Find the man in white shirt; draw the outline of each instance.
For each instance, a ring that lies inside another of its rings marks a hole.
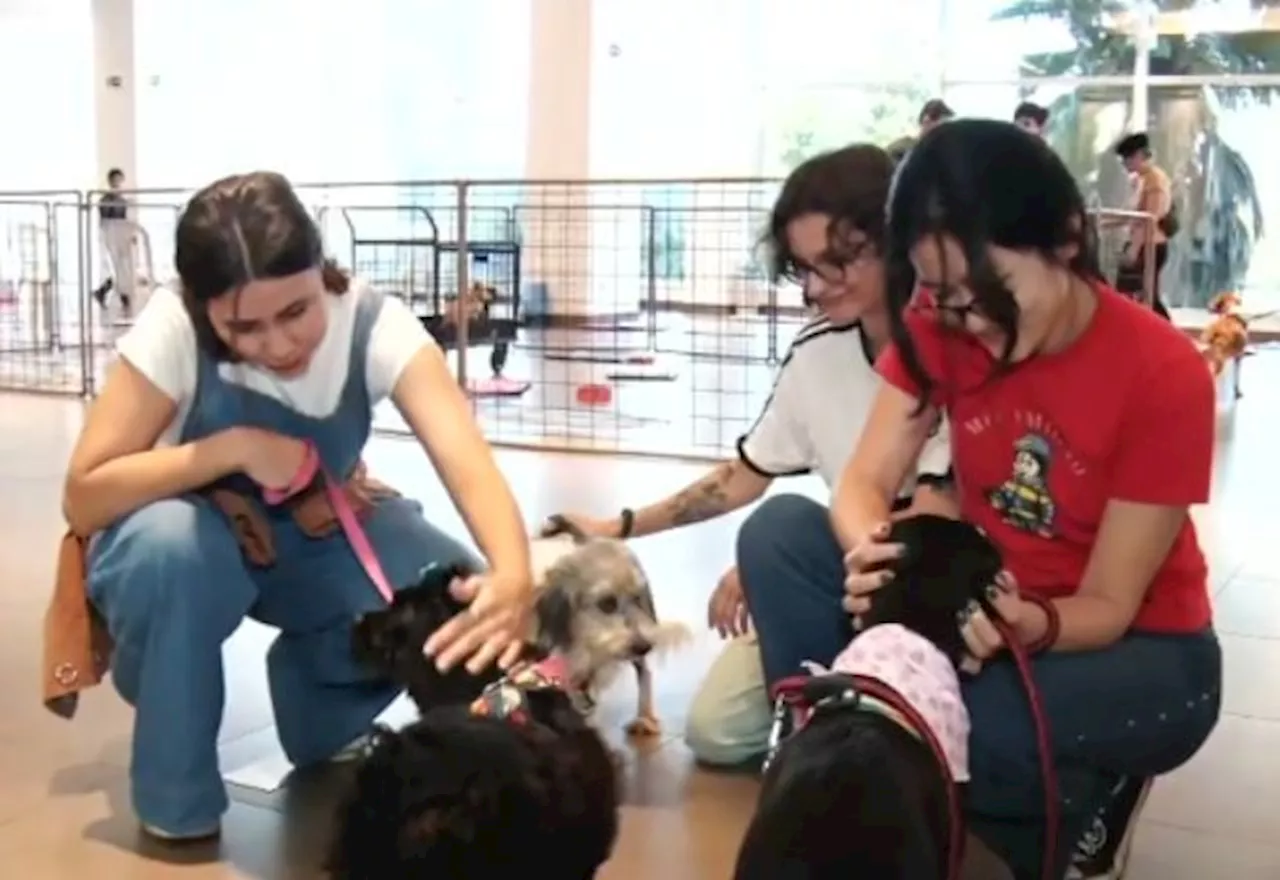
[[[680,492],[643,508],[604,520],[570,514],[571,520],[589,534],[637,537],[719,517],[761,499],[775,478],[816,472],[831,489],[856,443],[880,382],[872,364],[889,337],[881,248],[884,237],[884,208],[894,168],[893,160],[879,146],[857,145],[811,158],[791,173],[774,206],[766,239],[772,251],[774,274],[801,285],[806,302],[820,314],[797,334],[777,374],[774,389],[755,424],[738,442],[738,453]],[[771,711],[758,649],[735,566],[723,575],[709,603],[708,623],[729,640],[706,676],[690,709],[686,739],[696,757],[704,763],[723,766],[742,764],[761,757],[767,745]],[[918,465],[916,477],[901,490],[901,506],[952,512],[945,486],[949,472],[949,444],[945,430],[938,430]],[[765,503],[786,502],[788,496],[776,496]]]

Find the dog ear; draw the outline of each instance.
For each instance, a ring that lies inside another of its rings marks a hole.
[[[550,587],[537,599],[536,610],[538,629],[538,640],[541,644],[557,647],[567,646],[572,640],[573,601],[564,589]]]

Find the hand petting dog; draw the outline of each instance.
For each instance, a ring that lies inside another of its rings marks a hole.
[[[468,672],[477,675],[496,661],[504,671],[519,659],[528,630],[534,598],[532,583],[528,579],[504,576],[500,571],[454,579],[449,586],[450,594],[459,602],[467,603],[467,607],[435,632],[428,640],[424,648],[425,655],[435,658],[438,669],[443,672],[464,661]]]
[[[1021,599],[1013,574],[1003,571],[985,591],[986,605],[972,600],[958,616],[957,622],[969,655],[961,664],[962,671],[975,674],[981,669],[982,663],[1007,647],[991,617],[996,615],[1011,627],[1024,644],[1031,644],[1043,636],[1049,625],[1045,612],[1038,604]],[[885,565],[901,557],[905,550],[904,545],[886,542],[890,532],[890,523],[882,523],[864,539],[857,542],[844,559],[846,574],[843,608],[852,615],[855,630],[861,628],[861,616],[871,608],[870,594],[894,580],[893,571]]]

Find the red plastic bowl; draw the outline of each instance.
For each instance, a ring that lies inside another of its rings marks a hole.
[[[579,404],[588,405],[608,405],[612,399],[612,390],[610,386],[602,384],[585,384],[577,387],[576,392],[576,399]]]

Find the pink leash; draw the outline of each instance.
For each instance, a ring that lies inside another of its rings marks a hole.
[[[324,489],[344,536],[372,584],[388,604],[393,603],[394,593],[374,549],[358,519],[344,491],[323,466],[315,444],[307,443],[303,462],[289,483],[284,488],[264,490],[264,500],[272,506],[280,504],[311,486],[319,473],[322,477]]]

